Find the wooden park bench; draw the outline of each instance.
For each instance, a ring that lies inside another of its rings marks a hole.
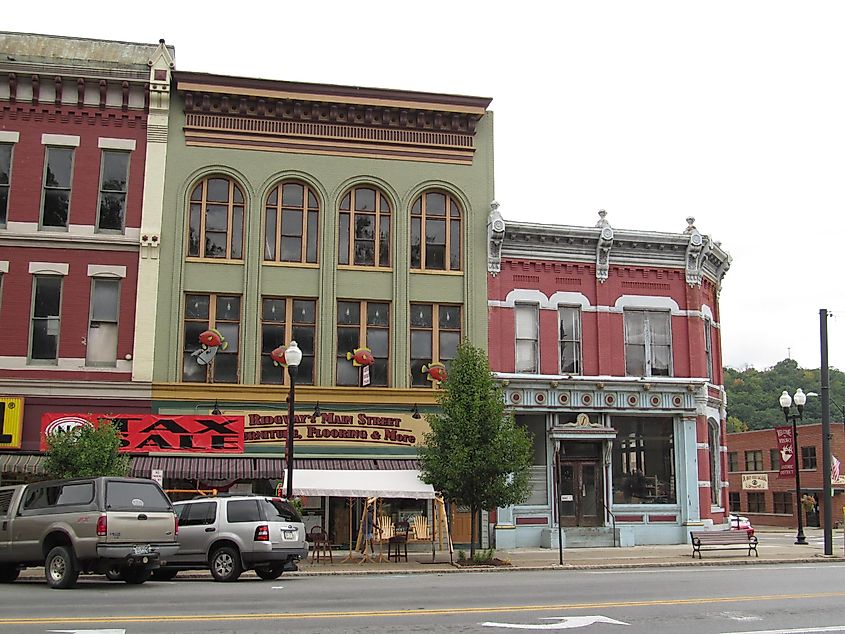
[[[702,556],[701,554],[702,548],[709,550],[721,550],[740,549],[747,548],[749,557],[754,552],[755,556],[759,556],[757,549],[758,540],[756,536],[745,530],[721,530],[717,531],[690,531],[693,550],[692,555],[694,559],[697,552],[700,560]]]

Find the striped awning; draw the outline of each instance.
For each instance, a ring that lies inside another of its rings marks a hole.
[[[37,454],[0,454],[0,473],[18,473],[43,474],[45,457]]]
[[[417,460],[411,459],[355,459],[337,458],[315,459],[301,459],[295,458],[293,462],[295,469],[349,470],[362,470],[366,471],[373,470],[419,470],[419,464]]]
[[[130,476],[149,478],[153,469],[162,469],[164,478],[171,478],[213,480],[259,479],[265,478],[282,480],[284,472],[284,462],[282,458],[247,457],[243,456],[178,456],[149,455],[132,457]]]

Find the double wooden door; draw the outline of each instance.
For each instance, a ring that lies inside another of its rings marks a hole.
[[[603,483],[601,466],[599,460],[561,460],[558,477],[558,501],[561,525],[575,527],[586,527],[599,526],[603,524],[603,507],[602,503]]]

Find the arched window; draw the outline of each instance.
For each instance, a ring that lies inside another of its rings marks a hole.
[[[265,242],[264,261],[311,263],[318,263],[318,227],[319,207],[318,200],[313,190],[302,182],[287,181],[278,184],[268,195],[265,207]]]
[[[411,269],[456,271],[461,269],[461,210],[455,199],[445,192],[431,191],[423,194],[414,202],[411,212]]]
[[[390,247],[391,209],[386,195],[378,189],[367,187],[355,187],[342,198],[339,208],[338,251],[338,264],[345,265],[384,267],[390,267]]]
[[[721,478],[720,427],[718,421],[709,418],[708,423],[708,440],[710,471],[711,495],[711,503],[715,506],[721,506]]]
[[[188,249],[188,257],[241,260],[243,255],[244,196],[240,187],[230,178],[223,176],[215,176],[202,179],[191,192]]]

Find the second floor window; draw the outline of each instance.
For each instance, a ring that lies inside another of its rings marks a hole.
[[[296,341],[303,354],[296,378],[296,383],[310,385],[314,383],[314,368],[316,337],[316,301],[312,299],[283,298],[265,297],[262,301],[261,346],[261,384],[280,384],[287,381],[288,370],[274,364],[270,354],[275,348]]]
[[[223,177],[211,177],[202,180],[193,190],[190,197],[188,252],[189,257],[241,260],[243,258],[244,196],[239,186],[231,179]]]
[[[457,202],[448,194],[441,192],[428,192],[419,197],[413,204],[411,212],[411,269],[456,271],[461,269],[461,213]]]
[[[111,231],[123,231],[125,224],[126,202],[128,183],[129,152],[103,150],[102,159],[99,201],[99,210],[97,222],[97,229]]]
[[[434,384],[421,369],[433,361],[438,361],[448,366],[450,361],[456,356],[461,337],[461,307],[456,305],[422,304],[410,304],[411,350],[411,385],[417,387],[432,387]]]
[[[801,446],[802,465],[801,469],[813,469],[817,468],[816,446]]]
[[[349,192],[342,198],[339,209],[338,248],[338,264],[390,268],[391,209],[387,197],[379,190],[367,187],[357,187]]]
[[[559,310],[560,364],[560,372],[564,374],[582,374],[581,359],[581,312],[579,307],[561,306]]]
[[[712,327],[712,323],[709,319],[705,319],[704,324],[704,335],[705,355],[707,376],[712,382],[713,378],[713,356]]]
[[[183,334],[183,361],[182,380],[186,382],[215,383],[238,383],[238,370],[240,327],[240,297],[228,295],[212,295],[189,294],[186,298]],[[217,330],[227,344],[224,350],[221,344],[211,359],[200,343],[200,334],[209,329]]]
[[[265,261],[308,263],[318,263],[318,237],[319,205],[315,193],[305,184],[297,182],[284,182],[273,188],[268,196],[265,208]]]
[[[34,296],[31,329],[30,346],[30,358],[35,361],[57,361],[60,329],[61,321],[60,317],[62,288],[63,278],[59,276],[44,276],[35,276],[34,283]]]
[[[68,228],[74,152],[73,148],[57,147],[47,147],[43,187],[42,226],[53,228]]]
[[[377,386],[387,386],[389,382],[388,374],[389,362],[389,304],[381,302],[363,301],[339,301],[337,317],[336,384],[340,386],[362,386],[363,368],[354,366],[353,361],[347,358],[347,354],[363,347],[370,348],[375,362],[369,367],[370,385]]]
[[[519,373],[535,373],[539,372],[538,319],[538,306],[534,304],[516,304],[515,309],[515,322],[516,354],[515,371]]]
[[[631,376],[671,376],[671,348],[670,313],[665,312],[638,310],[624,310],[626,375]]]
[[[763,454],[762,450],[745,451],[745,471],[763,471]]]
[[[11,170],[12,144],[0,143],[0,225],[6,225],[8,214],[8,205],[11,177]]]
[[[86,351],[86,365],[116,366],[118,335],[119,294],[120,280],[93,278],[92,283],[92,292]]]

